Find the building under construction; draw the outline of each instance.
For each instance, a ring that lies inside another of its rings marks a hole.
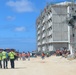
[[[71,21],[71,19],[73,16],[75,20],[76,17],[72,15],[75,14],[76,14],[76,4],[74,4],[71,2],[61,2],[63,3],[52,4],[54,5],[49,4],[45,7],[43,11],[42,10],[38,18],[37,19],[36,23],[37,33],[37,50],[40,51],[54,51],[58,49],[62,49],[65,48],[70,50],[72,46],[73,49],[73,46],[75,50],[76,48],[76,43],[75,45],[76,39],[76,29],[75,25],[76,25],[74,22],[74,26],[70,26],[72,25],[70,19]]]

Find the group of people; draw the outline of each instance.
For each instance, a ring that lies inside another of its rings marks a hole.
[[[56,50],[56,56],[61,56],[66,57],[70,54],[70,50],[65,49],[63,50],[58,50],[60,49]]]
[[[12,50],[9,51],[11,52],[8,52],[5,50],[1,51],[0,52],[0,68],[8,69],[8,62],[10,59],[11,68],[15,68],[14,60],[15,60],[16,53]]]
[[[26,54],[24,51],[21,53],[19,53],[19,57],[21,61],[22,58],[23,61],[26,60],[27,57],[29,61],[30,59],[30,54],[29,50]]]

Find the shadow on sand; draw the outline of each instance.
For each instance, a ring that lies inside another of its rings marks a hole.
[[[15,68],[7,68],[10,69],[26,69],[26,67],[17,67]]]

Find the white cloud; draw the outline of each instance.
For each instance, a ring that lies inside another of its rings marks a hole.
[[[17,27],[16,26],[15,31],[21,31],[19,32],[25,31],[25,27]]]
[[[33,6],[32,2],[31,2],[27,0],[18,0],[14,1],[13,0],[9,1],[5,4],[11,7],[14,11],[19,12],[32,12],[33,10]]]
[[[8,16],[7,15],[6,20],[11,21],[15,19],[15,17],[13,16]]]

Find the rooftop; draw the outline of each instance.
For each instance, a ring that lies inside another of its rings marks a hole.
[[[62,2],[54,4],[53,6],[65,6],[72,5],[73,3],[74,2],[70,2],[64,1],[66,2]],[[75,1],[74,3],[74,5],[76,5]]]

